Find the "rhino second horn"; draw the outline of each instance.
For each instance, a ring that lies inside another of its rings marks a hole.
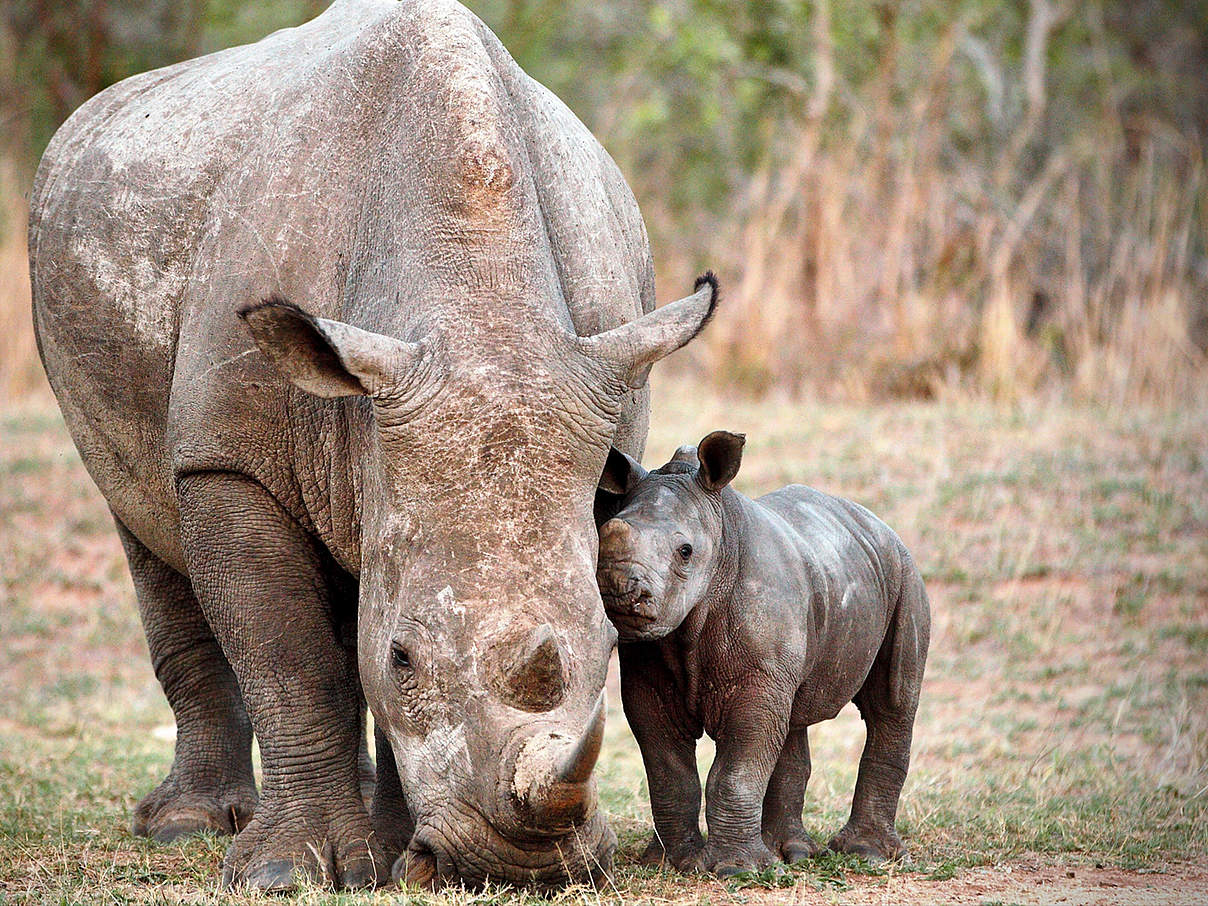
[[[545,622],[530,630],[519,642],[505,643],[505,651],[499,664],[499,690],[510,703],[519,708],[532,712],[550,711],[562,702],[566,690],[564,669],[560,646],[552,627]]]

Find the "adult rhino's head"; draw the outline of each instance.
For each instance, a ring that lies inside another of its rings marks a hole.
[[[331,441],[350,444],[354,484],[360,491],[360,591],[358,641],[361,682],[377,725],[389,738],[416,831],[395,870],[411,882],[488,878],[545,882],[587,877],[608,866],[616,841],[599,811],[592,773],[604,731],[604,678],[616,634],[605,614],[595,579],[597,543],[592,503],[627,393],[643,385],[652,363],[688,342],[708,322],[717,298],[712,275],[698,280],[694,294],[627,324],[591,337],[576,337],[557,321],[493,322],[490,331],[467,328],[453,319],[426,323],[422,335],[405,338],[311,315],[276,298],[241,312],[257,344],[292,384],[321,398],[363,397],[348,403],[349,436]]]

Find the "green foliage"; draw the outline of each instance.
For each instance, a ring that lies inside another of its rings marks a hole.
[[[1177,399],[1208,363],[1208,183],[1203,162],[1208,114],[1208,4],[1163,0],[1027,0],[760,0],[464,0],[499,36],[523,68],[565,100],[615,157],[643,208],[662,272],[714,267],[743,289],[747,309],[710,331],[708,365],[719,381],[757,393],[777,385],[872,395],[928,396],[941,384],[972,384],[1008,398],[1054,377],[1093,397]],[[128,75],[240,43],[307,20],[327,5],[319,0],[106,0],[9,0],[0,17],[0,156],[16,157],[27,175],[56,127],[89,96]]]

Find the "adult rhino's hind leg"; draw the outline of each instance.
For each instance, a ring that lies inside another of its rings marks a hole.
[[[188,580],[158,559],[115,517],[130,568],[154,670],[177,720],[173,766],[164,781],[136,805],[132,832],[164,843],[190,833],[209,830],[224,834],[236,833],[251,820],[257,800],[251,757],[252,731],[234,674],[205,619]]]
[[[177,481],[185,553],[196,594],[236,673],[262,755],[262,793],[254,818],[230,846],[224,861],[224,883],[266,891],[292,890],[299,875],[340,888],[367,887],[389,878],[389,866],[374,834],[362,797],[359,767],[362,733],[360,688],[355,663],[332,621],[332,579],[329,562],[320,548],[258,482],[239,474],[213,472],[187,475]]]
[[[828,844],[832,850],[883,859],[906,858],[907,851],[895,829],[896,812],[909,765],[913,727],[918,705],[929,638],[929,614],[921,580],[909,575],[887,637],[866,680],[854,700],[866,724],[867,736],[859,767],[851,814],[846,826]]]

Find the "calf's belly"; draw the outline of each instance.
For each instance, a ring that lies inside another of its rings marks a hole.
[[[791,721],[793,727],[804,727],[834,718],[849,703],[860,690],[871,671],[877,652],[876,647],[868,655],[863,650],[829,653],[828,657],[821,658],[802,683],[794,699]]]

